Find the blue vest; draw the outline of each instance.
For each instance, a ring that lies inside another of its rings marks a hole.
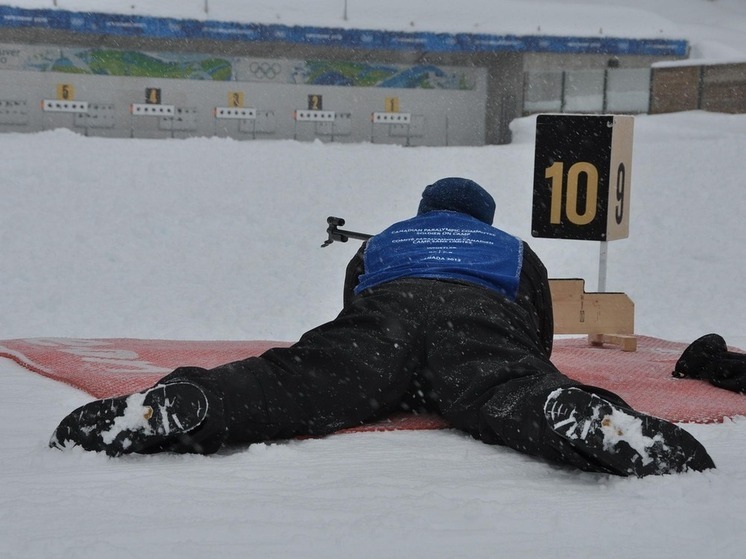
[[[365,273],[361,275],[355,290],[356,294],[380,284],[402,278],[426,278],[461,281],[483,286],[515,300],[519,284],[523,253],[523,242],[517,238],[465,214],[449,211],[432,211],[395,224],[368,240],[364,255]]]

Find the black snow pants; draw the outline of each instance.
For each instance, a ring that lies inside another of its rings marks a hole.
[[[598,469],[548,428],[543,412],[544,400],[556,388],[580,385],[559,372],[542,350],[535,326],[520,306],[489,290],[464,284],[424,279],[403,279],[384,284],[355,297],[334,320],[309,331],[292,347],[272,349],[257,357],[229,363],[210,370],[182,366],[161,381],[187,380],[201,386],[209,396],[212,410],[204,428],[222,443],[249,443],[307,435],[323,435],[384,417],[401,409],[425,410],[439,414],[455,427],[487,443],[504,445],[525,453],[588,470]]]

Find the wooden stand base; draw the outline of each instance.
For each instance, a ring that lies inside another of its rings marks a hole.
[[[589,343],[594,346],[602,346],[605,344],[619,345],[622,351],[634,352],[637,348],[637,338],[633,335],[617,335],[595,334],[589,334],[588,339]]]
[[[589,343],[596,346],[607,344],[618,345],[624,351],[636,351],[637,341],[634,335],[634,304],[625,293],[602,293],[586,292],[584,288],[585,280],[572,278],[574,279],[550,279],[550,287],[552,296],[555,330],[555,334],[588,334]]]

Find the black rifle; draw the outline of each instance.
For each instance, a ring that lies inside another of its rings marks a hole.
[[[362,240],[369,240],[374,235],[339,229],[339,227],[345,225],[345,219],[331,216],[326,219],[328,224],[327,230],[328,238],[321,246],[322,248],[329,245],[335,241],[346,242],[351,238]]]

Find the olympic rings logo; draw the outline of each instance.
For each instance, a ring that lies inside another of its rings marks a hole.
[[[263,79],[273,79],[281,72],[281,66],[279,63],[261,62],[252,62],[249,66],[249,70],[255,77]]]

